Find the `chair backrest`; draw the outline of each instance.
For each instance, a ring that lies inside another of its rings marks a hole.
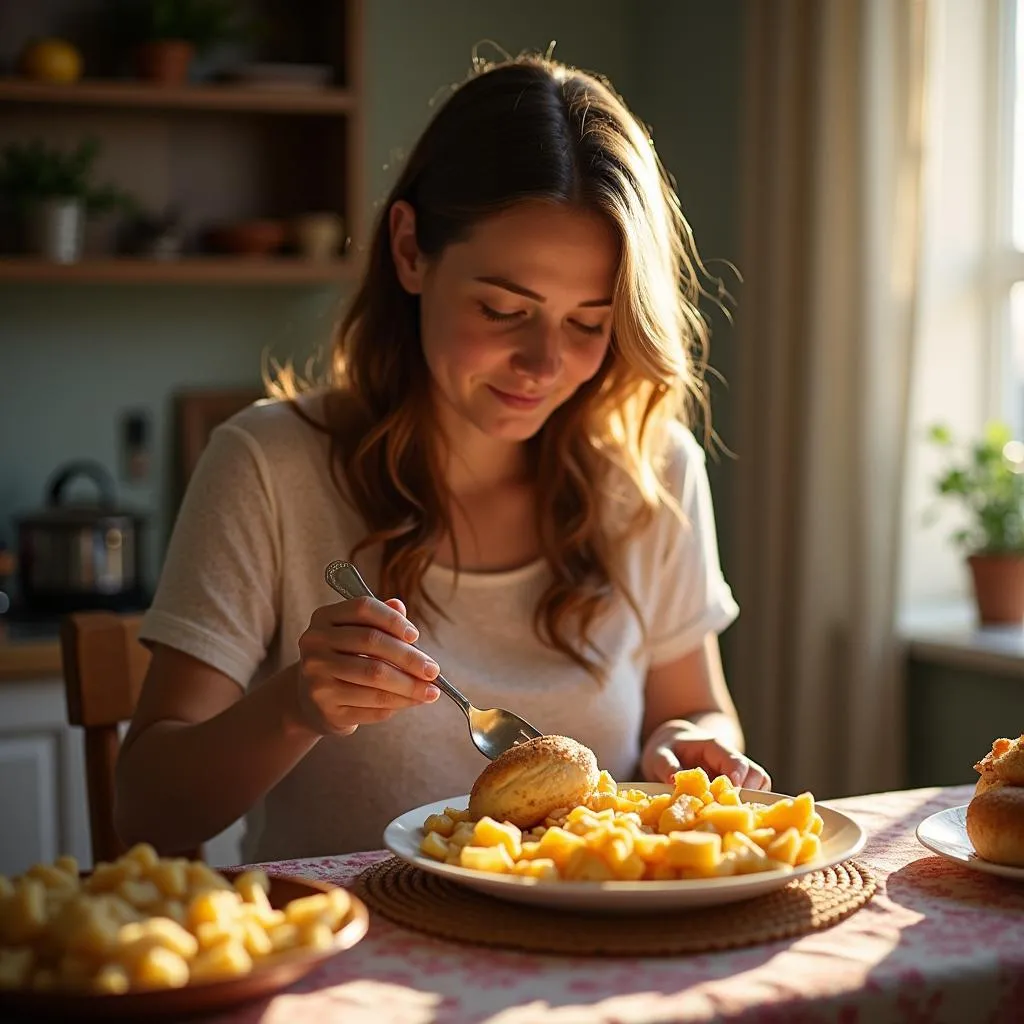
[[[138,641],[139,617],[99,611],[72,613],[62,621],[61,643],[68,721],[84,729],[86,776],[93,861],[113,860],[126,850],[114,827],[115,767],[120,744],[119,724],[131,718],[135,709],[149,661],[149,651]]]

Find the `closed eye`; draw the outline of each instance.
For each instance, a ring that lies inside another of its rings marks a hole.
[[[589,335],[594,336],[602,334],[605,329],[605,324],[590,325],[574,320],[570,321],[574,327],[583,333]]]
[[[504,323],[508,323],[516,320],[520,318],[525,314],[521,311],[506,313],[496,310],[480,301],[479,305],[481,313],[485,318],[495,322]]]

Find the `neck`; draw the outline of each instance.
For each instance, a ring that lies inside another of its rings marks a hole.
[[[470,496],[476,493],[488,491],[506,484],[521,483],[528,477],[527,452],[525,443],[499,440],[484,434],[470,424],[449,422],[450,418],[441,415],[441,425],[444,436],[439,442],[441,464],[449,491],[455,497]]]

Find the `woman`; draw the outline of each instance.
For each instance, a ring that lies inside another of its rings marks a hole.
[[[339,331],[330,386],[288,400],[257,404],[215,431],[181,508],[155,600],[141,628],[153,660],[118,766],[118,827],[127,841],[145,838],[168,851],[199,844],[247,813],[246,860],[265,860],[378,848],[385,823],[406,809],[467,791],[485,762],[470,742],[462,713],[431,684],[439,665],[478,707],[510,707],[546,733],[569,734],[589,746],[616,778],[665,780],[681,766],[701,765],[751,788],[768,787],[768,775],[742,755],[742,734],[721,671],[716,636],[737,613],[721,571],[702,449],[682,425],[699,402],[707,331],[697,308],[700,269],[687,226],[645,131],[604,82],[553,62],[523,57],[479,72],[453,94],[422,136],[382,211],[361,286]],[[322,579],[327,562],[351,555],[381,601],[339,601]]]

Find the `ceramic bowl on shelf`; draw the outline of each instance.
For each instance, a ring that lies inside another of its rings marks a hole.
[[[209,236],[210,243],[219,252],[245,256],[266,256],[274,253],[281,248],[286,238],[286,224],[280,220],[255,220],[231,222],[218,225],[211,229]]]

